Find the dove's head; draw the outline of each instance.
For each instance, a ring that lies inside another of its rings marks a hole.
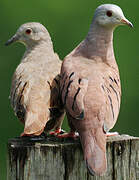
[[[119,6],[112,4],[102,4],[104,5],[100,5],[96,10],[94,15],[93,22],[94,22],[104,27],[113,28],[117,27],[115,26],[123,25],[127,25],[131,27],[133,27],[132,23],[126,19],[121,8]]]
[[[14,42],[18,42],[17,41],[22,43],[26,45],[27,46],[32,46],[39,43],[40,41],[43,42],[41,41],[51,42],[51,39],[49,34],[45,27],[41,24],[40,23],[32,22],[31,23],[27,23],[20,26],[16,33],[12,38],[7,41],[6,45],[8,45]]]

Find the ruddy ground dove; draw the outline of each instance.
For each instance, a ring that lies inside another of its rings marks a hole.
[[[74,136],[76,130],[79,134],[84,154],[84,158],[87,167],[91,175],[103,175],[105,172],[107,167],[106,154],[106,135],[109,130],[115,125],[120,109],[121,89],[119,73],[118,67],[115,58],[113,48],[113,32],[116,27],[120,25],[127,25],[132,27],[132,25],[125,17],[120,7],[116,5],[110,4],[105,4],[100,6],[96,9],[90,29],[86,38],[67,56],[66,56],[62,65],[61,74],[61,79],[60,84],[61,88],[62,100],[65,107],[71,131],[68,135],[60,135],[63,137],[70,136]]]
[[[62,121],[64,117],[64,111],[61,105],[59,97],[59,75],[61,66],[61,62],[59,59],[58,55],[54,52],[52,42],[49,34],[45,27],[41,24],[32,22],[33,23],[27,23],[20,26],[16,33],[11,39],[7,41],[6,46],[14,42],[18,41],[22,43],[26,46],[26,50],[24,55],[13,76],[11,89],[10,96],[11,104],[16,114],[19,119],[24,125],[24,131],[21,136],[27,135],[25,136],[40,135],[44,130],[48,131],[54,128],[58,133],[60,130]]]

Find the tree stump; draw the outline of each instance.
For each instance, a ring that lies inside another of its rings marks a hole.
[[[102,177],[98,176],[92,176],[88,173],[84,163],[82,150],[79,139],[75,141],[68,139],[60,140],[54,137],[47,137],[46,139],[38,140],[33,140],[26,138],[18,138],[10,139],[8,143],[8,159],[7,180],[139,180],[139,138],[133,137],[126,135],[119,135],[114,137],[109,137],[107,140],[107,166],[108,166],[106,174]]]

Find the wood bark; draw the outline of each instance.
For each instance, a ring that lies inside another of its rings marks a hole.
[[[114,137],[109,137],[107,140],[107,171],[105,175],[101,177],[99,176],[92,176],[88,173],[84,163],[82,150],[79,139],[75,141],[68,139],[64,139],[60,140],[54,137],[48,137],[44,139],[38,139],[18,138],[10,139],[8,143],[8,155],[7,180],[139,180],[139,138],[134,137],[126,135],[119,135]]]

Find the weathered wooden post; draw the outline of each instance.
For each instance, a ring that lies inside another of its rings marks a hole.
[[[126,135],[117,136],[108,138],[107,143],[107,160],[108,168],[107,172],[103,177],[95,176],[90,176],[87,171],[83,160],[83,156],[81,146],[79,141],[67,140],[59,140],[53,137],[49,137],[43,141],[39,141],[35,142],[30,140],[18,138],[13,139],[9,140],[8,145],[8,151],[9,155],[8,159],[7,180],[139,180],[139,138],[133,137]]]

